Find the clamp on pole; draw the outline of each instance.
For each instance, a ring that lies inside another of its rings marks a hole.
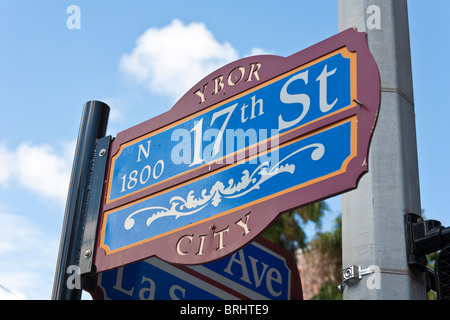
[[[364,275],[372,274],[376,271],[370,268],[362,269],[362,267],[357,265],[352,265],[348,267],[343,269],[343,279],[342,284],[338,286],[338,291],[342,294],[349,281],[356,279],[361,280]]]

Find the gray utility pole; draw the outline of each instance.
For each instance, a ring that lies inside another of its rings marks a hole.
[[[360,271],[360,277],[355,277],[346,283],[343,294],[345,300],[366,299],[380,300],[395,299],[426,299],[425,277],[423,273],[416,273],[408,267],[405,243],[404,218],[405,213],[421,214],[413,91],[407,6],[407,0],[339,0],[339,31],[354,27],[359,31],[368,33],[369,47],[377,63],[380,72],[382,93],[380,111],[369,154],[369,171],[360,181],[357,189],[342,195],[343,268],[358,266],[347,270],[349,276],[356,270]]]

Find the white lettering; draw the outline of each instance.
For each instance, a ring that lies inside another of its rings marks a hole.
[[[206,83],[203,87],[203,91],[200,90],[200,89],[194,92],[194,94],[198,95],[200,98],[200,103],[204,102],[206,100],[205,97],[205,92],[207,85]]]
[[[264,274],[268,267],[268,265],[264,263],[261,263],[263,267],[262,271],[260,276],[258,276],[257,265],[258,260],[254,258],[249,256],[249,257],[251,264],[255,282],[257,289],[261,284],[262,280],[264,276]]]
[[[212,89],[209,90],[210,95],[215,95],[222,91],[225,93],[225,85],[230,86],[234,86],[240,83],[245,78],[245,82],[258,81],[260,80],[259,71],[261,68],[262,64],[258,62],[254,62],[249,64],[249,70],[242,66],[238,66],[233,68],[230,72],[217,76],[211,80],[212,84]],[[192,93],[200,98],[199,104],[200,104],[206,101],[208,95],[206,94],[209,82],[207,83]],[[246,70],[248,70],[248,76],[246,76]],[[224,76],[226,77],[226,81],[224,83]]]
[[[187,307],[181,307],[180,314],[185,315],[207,315],[209,319],[211,317],[214,311],[214,307],[206,307],[198,306],[200,307],[191,306],[188,303]]]
[[[245,68],[241,66],[235,68],[229,73],[228,78],[228,85],[233,86],[237,84],[241,81],[245,74]],[[237,78],[237,80],[233,81],[232,78],[233,71],[236,71],[234,70],[239,70],[240,72],[239,76],[234,78]]]
[[[224,248],[225,247],[223,239],[224,238],[223,235],[224,232],[228,233],[229,231],[229,227],[226,228],[220,231],[216,232],[213,233],[213,238],[215,239],[217,234],[218,236],[219,234],[219,244],[216,250],[220,250]]]
[[[186,235],[182,237],[178,240],[178,241],[176,245],[176,250],[179,255],[186,255],[189,253],[186,251],[182,251],[180,247],[182,240],[184,240],[186,237],[189,241],[189,243],[191,243],[193,239],[193,235],[189,236],[190,235]]]
[[[327,78],[332,75],[336,72],[337,68],[336,68],[329,72],[327,72],[327,66],[326,64],[320,76],[315,80],[320,82],[319,83],[319,94],[320,110],[323,112],[327,112],[333,108],[336,103],[338,99],[336,98],[332,104],[328,104],[327,101]]]
[[[203,255],[204,252],[203,251],[204,241],[207,236],[208,235],[201,235],[200,237],[201,241],[200,239],[200,244],[199,249],[196,255]]]
[[[159,160],[155,165],[154,168],[153,173],[152,175],[155,180],[159,178],[162,174],[164,170],[164,162],[163,160]],[[160,168],[158,176],[156,173],[156,169],[158,168],[158,164]]]
[[[244,123],[248,120],[248,119],[249,118],[244,116],[245,112],[245,110],[248,106],[247,104],[243,104],[241,108],[241,122]]]
[[[169,294],[171,299],[174,300],[180,300],[185,298],[185,295],[186,289],[183,288],[177,285],[174,285],[170,287]],[[181,297],[177,296],[176,291],[178,291],[181,293]]]
[[[214,137],[214,141],[205,146],[204,150],[203,151],[203,158],[207,164],[209,162],[217,155],[219,159],[224,156],[223,155],[223,151],[222,144],[217,144],[217,139],[220,133],[219,129],[214,128],[210,128],[205,131],[205,132],[203,136],[203,140],[206,141],[212,141]],[[219,151],[215,153],[215,152],[214,148],[218,145]],[[216,162],[218,163],[222,163],[221,160]]]
[[[224,109],[216,112],[213,114],[210,125],[212,126],[215,120],[219,117],[223,115],[228,114],[227,115],[216,138],[213,150],[213,154],[212,155],[213,157],[218,154],[222,141],[224,132],[227,125],[234,110],[238,104],[237,102],[236,104],[235,104]]]
[[[147,157],[148,159],[150,147],[151,141],[150,139],[148,142],[147,140],[147,150],[145,150],[143,145],[139,143],[138,158],[136,162],[140,162],[141,160],[140,155],[141,157],[141,151],[142,151],[146,159]]]
[[[308,81],[308,71],[306,71],[293,76],[289,79],[284,85],[281,90],[280,94],[280,98],[283,103],[290,104],[299,103],[304,107],[301,113],[295,120],[287,121],[283,120],[282,115],[279,116],[278,121],[278,130],[281,130],[289,128],[295,125],[301,121],[306,115],[309,109],[310,105],[310,99],[308,95],[304,94],[289,94],[287,91],[288,86],[293,82],[297,80],[303,80],[307,85]]]
[[[259,112],[258,116],[260,116],[264,114],[263,109],[263,100],[261,99],[257,99],[259,100],[255,102],[255,96],[254,96],[252,97],[251,98],[252,102],[251,115],[250,119],[254,119],[255,117],[255,106],[258,105],[259,105]]]
[[[258,315],[262,314],[263,315],[267,314],[269,310],[269,306],[268,305],[248,304],[226,304],[224,307],[224,314],[228,315],[230,314],[235,315],[254,315],[252,314]]]
[[[202,158],[202,144],[203,132],[202,128],[203,122],[203,118],[201,118],[201,120],[197,122],[193,128],[190,132],[194,132],[194,157],[192,163],[189,165],[190,167],[201,163],[205,160],[203,159]]]
[[[129,181],[127,185],[128,189],[132,189],[136,186],[137,182],[137,176],[138,172],[137,170],[133,170],[130,174],[129,177]]]
[[[227,266],[223,271],[231,275],[233,275],[232,271],[231,273],[231,268],[234,262],[241,266],[242,274],[241,280],[246,282],[250,284],[252,284],[251,280],[250,280],[247,268],[244,254],[243,250],[239,250],[239,251],[233,254]],[[235,258],[238,253],[239,255],[239,259]]]
[[[253,285],[257,288],[264,284],[269,292],[273,297],[277,297],[282,294],[282,290],[278,291],[274,288],[274,284],[283,284],[283,279],[279,270],[266,264],[251,256],[245,256],[244,251],[242,249],[232,255],[224,271],[232,276],[236,273],[237,275],[242,274],[240,280],[244,281],[251,285]],[[250,278],[249,271],[247,267],[247,257],[250,261],[252,274],[253,274],[252,279]],[[234,267],[235,264],[239,266]]]
[[[164,160],[160,160],[155,164],[154,169],[152,174],[151,166],[149,165],[144,166],[139,173],[137,170],[133,170],[128,176],[125,174],[121,177],[122,183],[122,187],[121,192],[125,192],[126,190],[130,190],[134,188],[138,184],[138,180],[137,176],[139,175],[139,182],[142,186],[147,183],[151,176],[156,180],[161,176],[164,170]],[[156,173],[158,168],[159,174]],[[128,183],[126,182],[128,177]]]
[[[140,176],[140,182],[141,184],[145,184],[149,179],[151,175],[151,169],[150,165],[146,165],[142,170]],[[144,176],[144,172],[146,171],[146,173]],[[142,177],[146,176],[145,179]]]
[[[142,287],[139,292],[139,299],[142,300],[154,300],[154,299],[156,288],[155,282],[151,279],[143,276],[142,279],[141,284],[143,284],[147,281],[150,285],[148,288]]]
[[[280,291],[276,292],[273,288],[272,282],[277,282],[275,283],[281,284],[282,282],[282,278],[280,273],[277,269],[273,268],[271,268],[267,273],[266,279],[266,283],[269,293],[275,297],[281,295],[282,291]],[[276,277],[273,276],[274,273]]]
[[[238,225],[244,229],[244,234],[242,235],[247,235],[250,231],[249,226],[248,228],[249,216],[251,214],[248,214],[244,217],[246,217],[246,221],[244,223],[243,219],[242,219],[237,222],[236,221],[236,225]]]
[[[121,268],[118,268],[117,273],[116,283],[113,288],[127,295],[132,296],[134,291],[134,287],[130,288],[132,289],[127,290],[122,287],[123,277],[123,267],[119,267]]]
[[[219,76],[213,79],[214,83],[214,90],[213,94],[216,94],[221,91],[224,87],[223,78],[223,76]]]
[[[251,63],[251,68],[249,74],[249,75],[246,81],[252,81],[253,74],[258,82],[260,80],[259,76],[258,71],[261,67],[261,63]],[[255,68],[256,66],[256,70]]]

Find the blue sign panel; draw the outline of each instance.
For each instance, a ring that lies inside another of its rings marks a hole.
[[[119,251],[128,247],[140,244],[200,222],[215,218],[228,211],[247,207],[271,197],[283,194],[344,172],[348,163],[356,153],[356,117],[351,117],[312,134],[295,139],[279,148],[241,162],[230,165],[197,180],[187,182],[183,184],[105,213],[102,230],[100,245],[108,253]]]
[[[98,280],[98,284],[103,292],[103,299],[120,300],[208,300],[213,300],[224,299],[228,300],[237,299],[236,297],[205,282],[163,261],[154,257],[136,263],[108,271],[99,274]]]
[[[199,266],[191,266],[192,269],[213,279],[218,279],[222,283],[233,289],[256,299],[285,300],[291,299],[290,291],[291,279],[291,271],[287,266],[285,257],[278,254],[255,242],[253,242],[230,256],[211,263]]]
[[[171,265],[155,257],[144,260],[116,269],[100,273],[98,280],[98,286],[101,290],[101,296],[96,298],[118,300],[206,300],[231,299],[278,300],[301,299],[301,286],[296,267],[288,253],[283,254],[275,252],[261,243],[255,241],[230,256],[208,264],[187,267]],[[293,290],[292,286],[300,287]]]
[[[344,47],[313,62],[314,64],[304,65],[202,111],[122,145],[112,159],[106,202],[111,202],[199,168],[210,163],[224,161],[226,156],[240,151],[248,147],[283,135],[306,124],[313,122],[349,107],[355,97],[355,81],[351,53]]]

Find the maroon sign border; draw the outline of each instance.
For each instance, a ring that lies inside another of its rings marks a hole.
[[[344,47],[351,52],[357,52],[357,97],[354,107],[328,117],[323,121],[318,121],[306,127],[298,129],[284,137],[284,142],[353,116],[357,116],[357,155],[348,164],[345,174],[336,176],[257,204],[249,208],[240,209],[219,218],[192,226],[187,230],[181,230],[160,238],[118,252],[107,254],[98,244],[94,263],[98,271],[102,271],[143,259],[155,255],[167,262],[185,264],[200,264],[219,259],[239,249],[251,241],[281,214],[302,205],[307,205],[355,188],[359,179],[368,169],[368,151],[380,104],[380,79],[378,69],[368,47],[366,33],[360,33],[353,29],[349,29],[286,58],[272,55],[249,57],[235,61],[213,72],[198,83],[179,100],[171,110],[120,133],[112,143],[107,173],[111,165],[111,157],[118,152],[121,145],[211,106],[282,74]],[[239,65],[247,65],[257,60],[265,67],[258,70],[260,82],[244,82],[239,86],[229,86],[223,94],[210,95],[203,103],[199,103],[199,96],[194,93],[216,77],[228,73]],[[180,180],[171,181],[170,185],[160,185],[155,188],[150,188],[116,201],[104,204],[102,212],[116,208],[191,178],[204,174],[204,170],[200,169]],[[100,238],[104,215],[99,220],[97,243]],[[217,247],[222,235],[227,237],[226,245]],[[247,233],[239,225],[245,224],[253,232]],[[200,245],[208,254],[196,254]],[[184,255],[177,254],[175,249],[176,245]],[[207,239],[199,237],[199,235],[207,235]]]

